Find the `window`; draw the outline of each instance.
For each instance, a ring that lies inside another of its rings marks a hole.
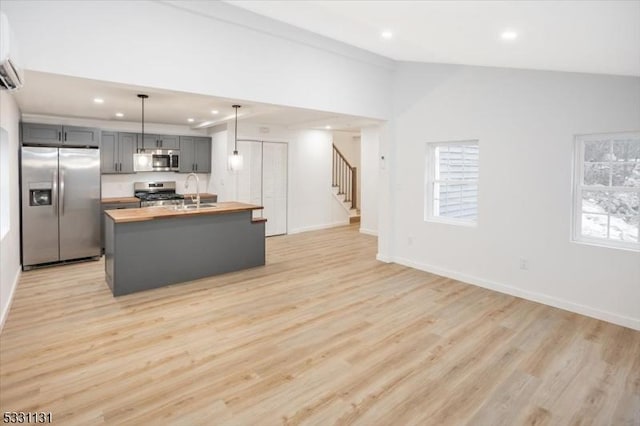
[[[478,198],[479,154],[479,145],[477,140],[471,141],[432,143],[427,144],[426,196],[425,201],[425,220],[461,224],[473,225],[477,222]]]
[[[574,241],[640,250],[639,232],[640,212],[640,133],[621,133],[580,136],[576,136],[574,203]]]

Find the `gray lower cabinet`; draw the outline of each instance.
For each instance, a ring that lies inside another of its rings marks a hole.
[[[102,252],[104,252],[105,246],[105,211],[108,210],[120,209],[137,208],[141,207],[138,201],[137,203],[103,203],[101,206],[101,244]]]
[[[252,211],[235,211],[222,214],[200,215],[186,215],[170,218],[133,222],[117,223],[110,217],[105,215],[105,279],[115,297],[145,290],[265,265],[265,222],[252,222]]]
[[[136,151],[137,136],[135,133],[113,132],[106,132],[102,132],[101,155],[101,173],[106,174],[129,173],[134,173],[133,166],[133,155]]]
[[[180,173],[187,173],[195,172],[199,173],[211,173],[211,139],[207,137],[180,136]]]
[[[170,135],[145,134],[144,139],[141,146],[145,149],[179,149],[179,136]]]
[[[23,144],[34,145],[44,145],[51,146],[59,145],[100,147],[100,130],[96,128],[85,127],[56,125],[33,123],[21,123],[22,134],[21,139]]]

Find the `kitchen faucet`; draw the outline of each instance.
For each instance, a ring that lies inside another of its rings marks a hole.
[[[199,180],[198,176],[194,173],[189,173],[187,176],[185,183],[185,189],[188,189],[189,185],[189,181],[191,177],[194,177],[196,181],[196,205],[198,210],[200,207],[200,201],[199,184]],[[193,202],[193,195],[191,195],[191,198]]]

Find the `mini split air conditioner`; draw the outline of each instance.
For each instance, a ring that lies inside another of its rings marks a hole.
[[[4,13],[0,13],[0,89],[13,90],[19,89],[24,83],[24,79],[22,70],[18,63],[16,56],[16,49],[14,37],[9,26],[8,19]]]

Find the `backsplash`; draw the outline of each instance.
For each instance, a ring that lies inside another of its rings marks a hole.
[[[176,193],[192,193],[196,191],[192,181],[188,190],[184,186],[188,174],[184,173],[166,172],[151,172],[147,173],[141,173],[116,175],[102,174],[102,198],[115,197],[124,197],[133,196],[133,182],[166,181],[176,181]],[[209,180],[209,174],[197,174],[199,178],[199,189],[201,193],[208,192]]]

